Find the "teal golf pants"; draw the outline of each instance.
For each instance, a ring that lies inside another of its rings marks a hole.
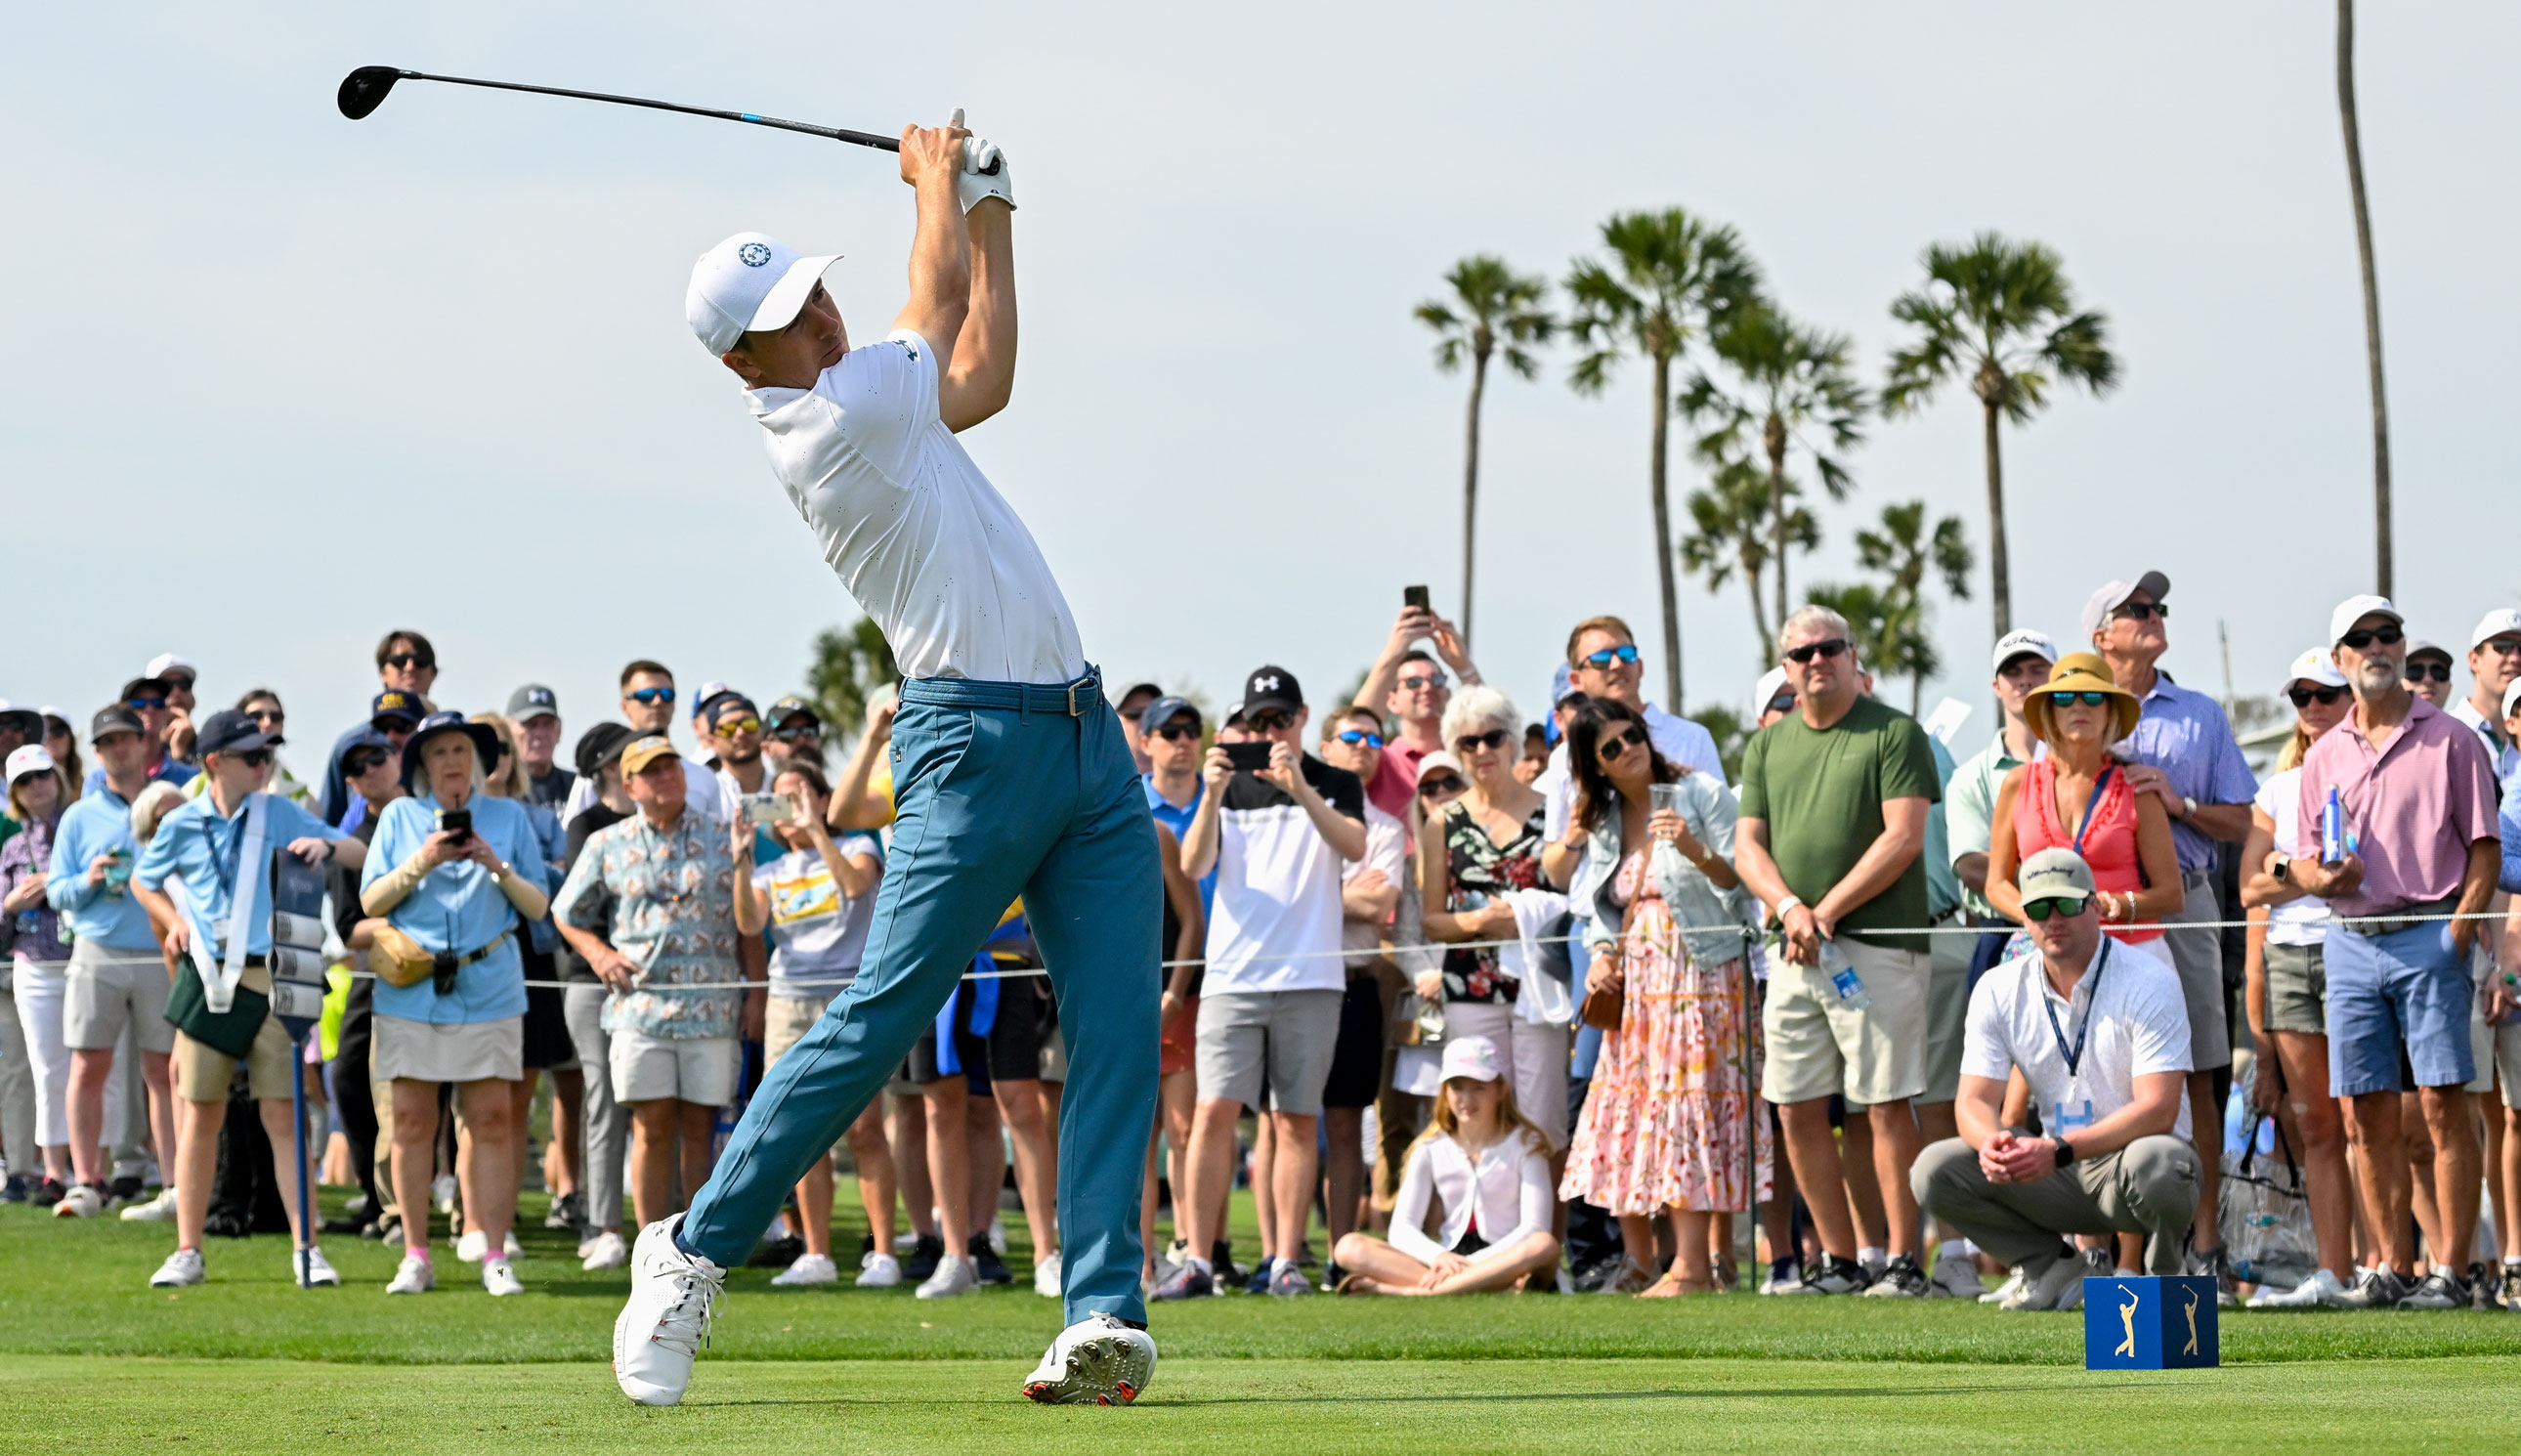
[[[1067,1316],[1072,1323],[1096,1312],[1143,1322],[1139,1204],[1158,1088],[1160,878],[1152,820],[1117,719],[1092,673],[1068,688],[932,679],[907,682],[893,732],[896,819],[859,973],[801,1041],[767,1072],[677,1234],[678,1245],[724,1267],[741,1265],[800,1176],[834,1146],[889,1081],[948,998],[1005,910],[1020,895],[1050,978],[1070,1063],[1060,1111],[1058,1210]]]

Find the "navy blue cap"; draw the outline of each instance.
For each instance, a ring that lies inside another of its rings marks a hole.
[[[201,723],[197,731],[196,752],[201,754],[244,752],[268,747],[270,740],[261,730],[255,719],[239,709],[225,708],[212,713]]]
[[[1142,733],[1153,734],[1166,724],[1185,712],[1189,713],[1196,723],[1202,716],[1197,706],[1184,698],[1177,696],[1163,696],[1148,705],[1137,717]]]
[[[401,719],[408,723],[417,723],[427,715],[428,710],[424,702],[418,695],[401,690],[388,689],[378,694],[372,699],[370,714],[371,722],[390,717]]]

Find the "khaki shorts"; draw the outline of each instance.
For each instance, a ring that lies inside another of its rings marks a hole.
[[[173,1048],[174,1028],[165,1019],[170,983],[165,964],[150,952],[119,950],[81,938],[72,944],[66,971],[63,1009],[64,1043],[73,1050],[112,1050],[117,1046],[126,1026],[132,1027],[138,1047],[145,1052],[167,1053]]]
[[[767,997],[764,1027],[765,1069],[779,1061],[811,1027],[831,1003],[829,998],[797,997],[773,993]]]
[[[2223,967],[2222,932],[2211,925],[2222,918],[2220,904],[2211,881],[2201,873],[2183,873],[2184,900],[2181,910],[2162,918],[2168,930],[2158,942],[2164,944],[2181,984],[2190,1032],[2192,1070],[2203,1073],[2229,1067],[2233,1060]]]
[[[171,1065],[175,1096],[196,1103],[225,1103],[228,1099],[238,1060],[179,1032],[176,1036]],[[278,1017],[266,1017],[245,1060],[251,1096],[258,1100],[290,1101],[293,1096],[292,1060],[296,1050]],[[305,1092],[310,1103],[321,1102],[322,1087],[321,1075],[308,1075]]]
[[[384,1083],[398,1080],[458,1084],[481,1080],[521,1080],[523,1076],[523,1016],[482,1023],[439,1024],[376,1014],[373,1018],[371,1064],[373,1079]]]
[[[1770,985],[1763,1014],[1765,1053],[1762,1097],[1775,1105],[1789,1105],[1841,1094],[1851,1105],[1869,1106],[1921,1096],[1927,1081],[1930,963],[1926,952],[1882,948],[1846,937],[1838,941],[1864,985],[1871,1004],[1859,1012],[1841,1007],[1835,989],[1816,965],[1791,964],[1773,952],[1769,957]]]
[[[2266,993],[2266,1024],[2269,1031],[2325,1035],[2325,976],[2322,944],[2296,945],[2269,941],[2264,947]]]
[[[612,1032],[609,1061],[614,1096],[623,1104],[672,1099],[704,1107],[725,1108],[734,1102],[742,1060],[739,1040],[732,1036],[674,1039],[657,1037],[630,1029]]]
[[[1941,933],[1931,937],[1930,974],[1927,1004],[1928,1035],[1926,1085],[1918,1100],[1925,1103],[1949,1103],[1956,1099],[1962,1061],[1962,1049],[1969,996],[1968,971],[1976,936],[1957,933]]]
[[[1203,1099],[1222,1098],[1258,1111],[1264,1103],[1269,1110],[1296,1115],[1317,1115],[1336,1049],[1343,990],[1322,988],[1247,992],[1217,990],[1211,984],[1199,1002],[1195,1060],[1198,1094]]]

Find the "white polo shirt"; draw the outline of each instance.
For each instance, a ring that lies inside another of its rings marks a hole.
[[[773,470],[820,543],[824,558],[886,637],[904,675],[1040,684],[1063,684],[1082,677],[1085,665],[1073,615],[1031,535],[940,419],[935,354],[918,333],[904,328],[874,344],[850,350],[807,389],[769,387],[746,391],[748,404],[762,425]]]
[[[2016,1068],[2022,1070],[2048,1135],[2072,1138],[2076,1128],[2092,1124],[2132,1103],[2134,1076],[2192,1069],[2183,991],[2176,972],[2154,956],[2136,954],[2104,935],[2102,949],[2077,984],[2071,1002],[2056,995],[2038,951],[1989,970],[1970,996],[1960,1070],[2000,1082]],[[2174,1135],[2190,1138],[2189,1098],[2180,1096]],[[2068,1047],[2083,1042],[2075,1072],[2070,1073],[2060,1036]]]

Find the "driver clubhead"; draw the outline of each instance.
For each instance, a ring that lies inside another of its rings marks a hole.
[[[355,68],[342,82],[337,94],[337,106],[344,116],[354,120],[365,118],[380,107],[396,82],[407,73],[391,67],[372,66]]]

